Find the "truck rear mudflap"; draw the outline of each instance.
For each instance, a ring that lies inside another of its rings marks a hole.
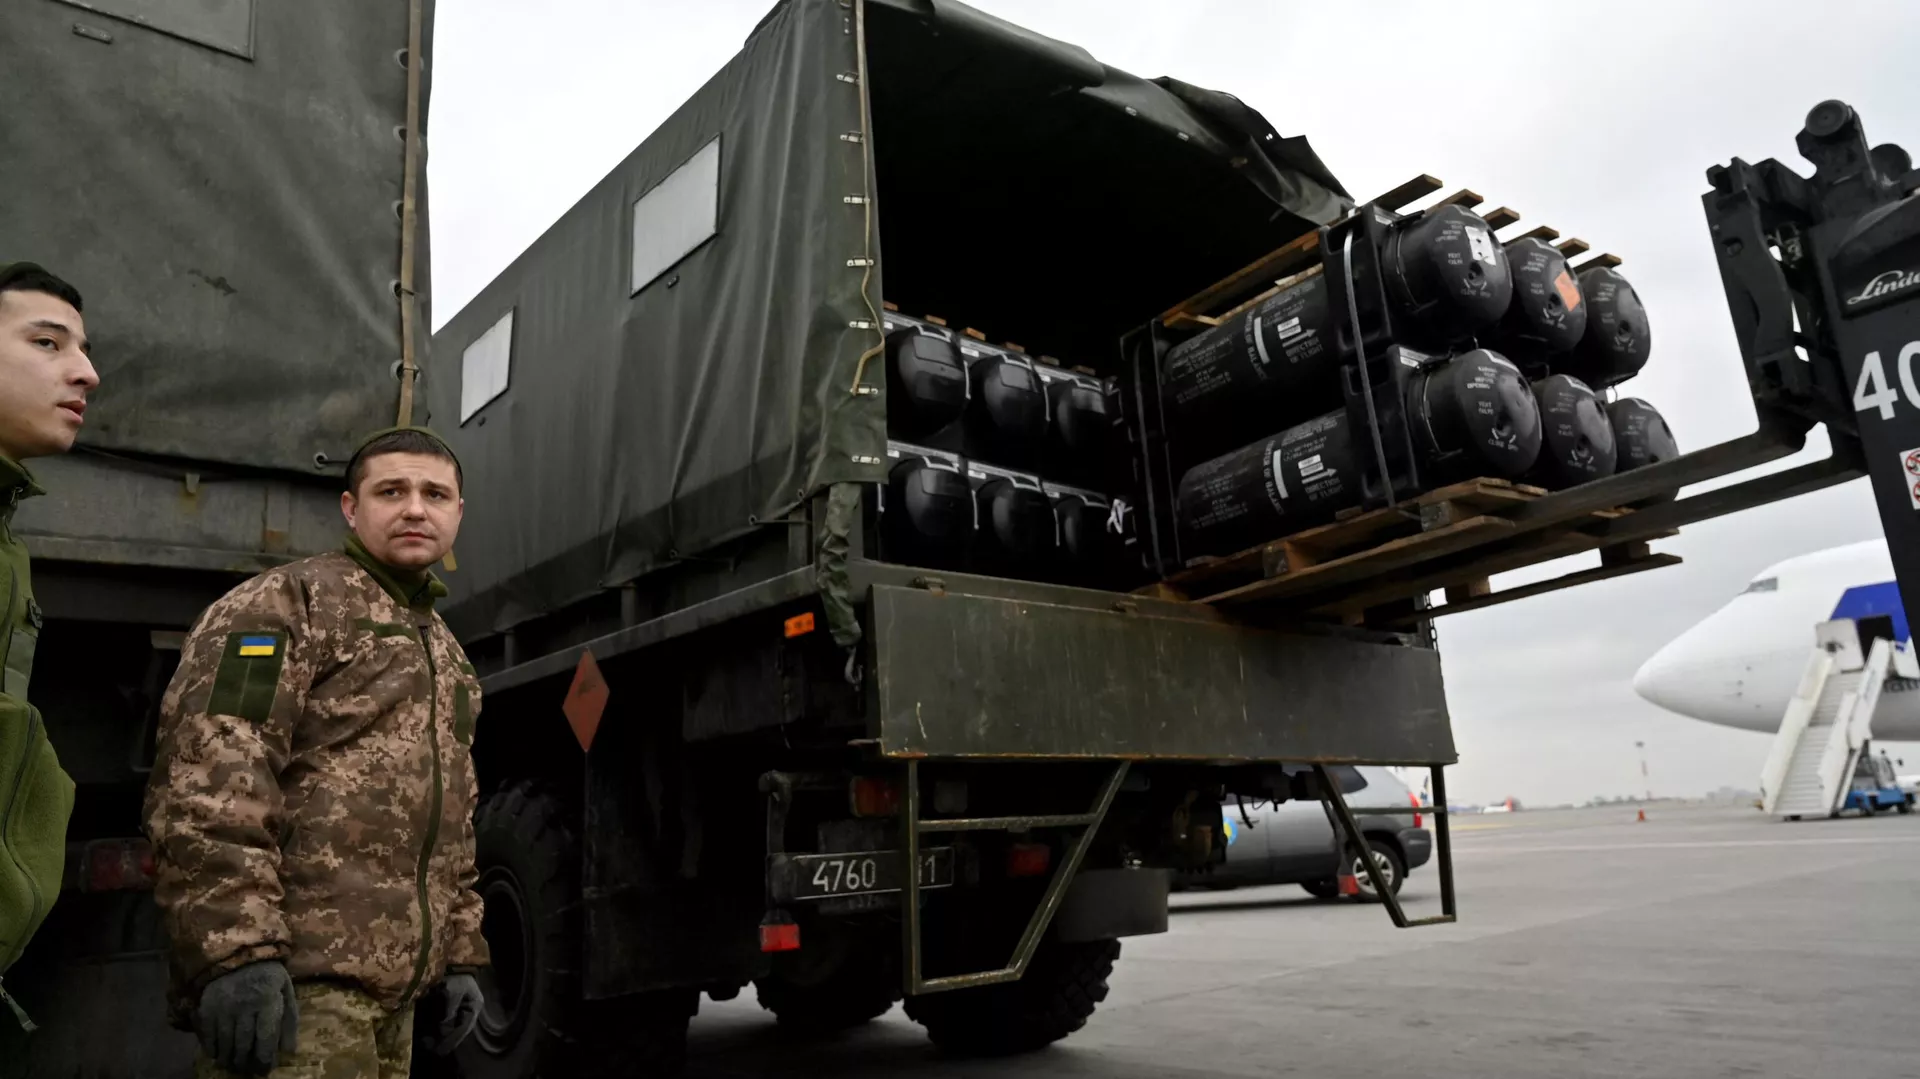
[[[1020,586],[952,576],[902,585],[874,582],[870,594],[872,720],[881,753],[894,758],[1100,758],[1138,761],[1447,764],[1456,760],[1437,652],[1388,635],[1256,628],[1203,606],[1051,586]]]

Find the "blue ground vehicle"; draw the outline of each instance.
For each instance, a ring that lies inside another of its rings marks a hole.
[[[1914,795],[1900,787],[1895,770],[1896,762],[1888,757],[1884,750],[1876,757],[1868,745],[1861,753],[1849,793],[1841,805],[1841,811],[1855,810],[1869,816],[1888,809],[1904,814],[1913,812]]]

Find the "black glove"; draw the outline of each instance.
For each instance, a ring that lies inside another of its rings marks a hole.
[[[446,997],[445,1012],[438,1029],[438,1038],[433,1048],[436,1055],[445,1056],[453,1052],[471,1033],[479,1018],[484,1001],[481,989],[475,977],[468,973],[451,973],[446,978],[442,986]]]
[[[216,977],[201,993],[196,1024],[205,1055],[231,1073],[262,1076],[276,1068],[281,1055],[295,1052],[299,1010],[293,985],[283,963],[263,960]]]

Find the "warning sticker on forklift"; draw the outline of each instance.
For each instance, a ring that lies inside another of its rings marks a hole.
[[[1907,476],[1908,492],[1913,509],[1920,510],[1920,448],[1915,448],[1901,453],[1902,466]]]

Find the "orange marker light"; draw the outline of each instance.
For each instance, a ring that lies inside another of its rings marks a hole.
[[[792,639],[813,632],[815,628],[815,615],[811,612],[806,612],[787,619],[784,624],[785,638]]]

